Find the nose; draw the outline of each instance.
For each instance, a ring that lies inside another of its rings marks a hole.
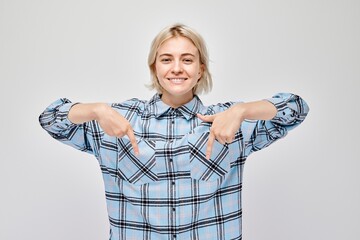
[[[173,64],[172,72],[173,74],[177,74],[182,73],[183,69],[182,71],[182,67],[180,61],[174,61],[174,66]]]

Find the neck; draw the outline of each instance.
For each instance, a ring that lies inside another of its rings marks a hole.
[[[171,96],[167,94],[164,92],[161,97],[162,101],[169,106],[170,106],[173,108],[177,108],[189,102],[193,99],[194,95],[192,93],[190,94],[179,96],[175,96],[171,95]]]

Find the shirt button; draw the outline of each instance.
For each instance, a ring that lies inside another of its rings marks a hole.
[[[174,124],[176,122],[173,120],[172,119],[171,124]]]
[[[176,209],[174,208],[171,209],[174,211],[176,211]]]
[[[176,235],[173,235],[173,238],[176,239]]]
[[[171,158],[168,160],[171,162],[174,160]]]
[[[172,185],[175,185],[175,181],[172,181]]]

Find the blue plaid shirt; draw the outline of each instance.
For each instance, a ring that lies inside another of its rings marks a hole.
[[[39,116],[40,124],[52,137],[79,150],[93,154],[98,161],[103,175],[110,226],[110,240],[137,240],[141,239],[154,240],[184,239],[199,240],[219,240],[242,239],[242,207],[241,202],[242,180],[244,163],[250,154],[267,146],[286,135],[288,131],[300,124],[308,113],[308,106],[298,95],[280,93],[267,100],[273,103],[279,112],[272,120],[264,121],[244,120],[232,143],[223,145],[215,141],[210,160],[205,159],[205,151],[211,123],[205,123],[196,117],[196,113],[207,115],[213,114],[226,110],[236,102],[228,102],[205,107],[197,96],[188,103],[176,109],[167,106],[157,93],[150,101],[134,99],[110,105],[130,122],[134,130],[140,152],[139,156],[135,156],[128,137],[118,138],[106,135],[96,121],[92,121],[77,125],[70,122],[67,117],[69,110],[74,103],[65,98],[55,101]]]

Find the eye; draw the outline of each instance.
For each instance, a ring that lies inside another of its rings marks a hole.
[[[172,60],[169,58],[162,58],[160,61],[163,63],[168,63]]]
[[[183,62],[187,64],[191,64],[193,61],[193,60],[189,58],[185,58],[184,60],[183,58]]]

